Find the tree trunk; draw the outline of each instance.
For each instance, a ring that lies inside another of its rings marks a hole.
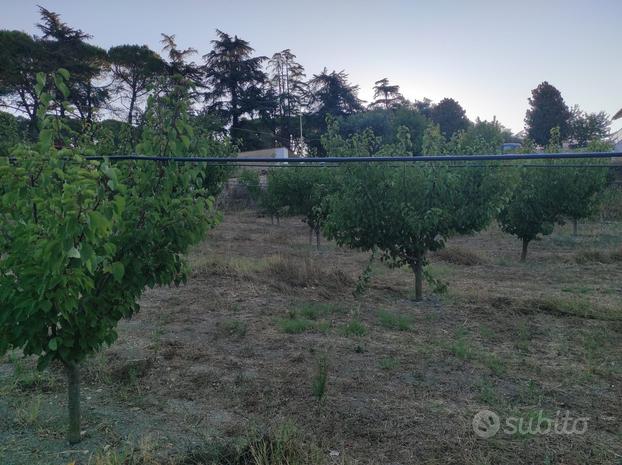
[[[133,114],[135,103],[136,98],[136,94],[134,90],[133,89],[132,94],[130,101],[128,114],[127,123],[131,126],[132,126],[133,120]]]
[[[320,235],[320,230],[319,226],[315,228],[316,242],[316,247],[318,251],[320,248],[320,239],[321,233]]]
[[[526,259],[529,241],[528,239],[523,239],[522,244],[522,248],[521,257],[520,261],[525,263]]]
[[[66,364],[66,369],[68,385],[68,403],[69,423],[68,434],[67,438],[70,444],[75,444],[81,441],[80,426],[80,382],[79,365],[75,363]]]
[[[309,245],[312,246],[313,242],[313,237],[314,229],[311,227],[309,227]]]
[[[423,272],[423,258],[420,254],[414,261],[411,265],[411,267],[415,275],[415,301],[422,301],[422,294]]]
[[[573,220],[573,236],[577,236],[578,234],[578,221],[575,217]]]

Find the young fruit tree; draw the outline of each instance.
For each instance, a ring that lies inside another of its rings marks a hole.
[[[342,188],[331,197],[328,217],[324,229],[328,238],[335,238],[338,244],[365,251],[379,251],[383,259],[395,266],[408,265],[415,275],[415,300],[422,300],[423,269],[426,263],[426,252],[442,249],[447,239],[455,234],[467,234],[483,229],[507,199],[512,183],[511,172],[491,165],[483,167],[462,167],[443,162],[432,164],[418,162],[400,167],[388,167],[381,164],[362,164],[348,167],[344,175]]]
[[[266,196],[267,204],[291,215],[300,215],[304,217],[303,221],[309,226],[309,240],[311,245],[314,234],[318,248],[320,243],[320,232],[330,210],[329,197],[338,191],[343,183],[344,169],[310,166],[283,167],[280,171],[274,171],[269,175]],[[322,144],[327,154],[332,157],[412,155],[412,144],[409,130],[405,127],[399,127],[396,132],[396,142],[386,145],[369,129],[346,138],[339,135],[339,126],[335,118],[327,117],[327,133],[322,136]]]
[[[288,216],[288,197],[287,199],[288,186],[287,169],[276,168],[268,171],[267,178],[267,186],[260,194],[258,203],[260,211],[265,214],[270,215],[272,223],[276,220],[278,225],[282,216]]]
[[[572,159],[563,161],[564,168],[558,168],[562,171],[564,183],[558,187],[563,191],[553,196],[562,200],[561,210],[564,217],[569,218],[573,224],[573,235],[578,235],[578,220],[588,218],[597,212],[600,203],[602,194],[610,183],[609,179],[612,174],[610,158],[600,158],[598,159]],[[611,151],[611,145],[600,141],[592,141],[585,150],[589,152],[606,152]]]
[[[502,230],[507,233],[517,236],[522,242],[521,261],[525,262],[529,243],[541,235],[548,235],[552,233],[556,222],[561,222],[561,205],[562,199],[552,197],[558,190],[553,188],[551,183],[555,175],[555,167],[551,161],[529,163],[533,166],[518,168],[520,172],[518,182],[509,201],[499,213],[497,218]]]
[[[542,235],[549,235],[553,232],[555,224],[564,224],[564,218],[578,219],[588,217],[597,206],[598,194],[606,188],[609,170],[606,161],[569,159],[558,160],[531,161],[528,166],[520,168],[519,181],[507,205],[499,212],[498,221],[503,231],[519,238],[522,242],[521,261],[526,261],[529,244]]]
[[[62,105],[69,114],[72,108],[64,102],[68,93],[65,83],[69,73],[61,70],[53,76],[57,90],[51,94],[43,93],[46,77],[39,74],[37,88],[42,105],[39,111],[42,123],[39,142],[34,148],[21,148],[0,164],[0,355],[12,349],[37,357],[40,369],[53,363],[64,366],[68,380],[69,443],[80,441],[80,365],[104,345],[113,343],[117,337],[116,326],[121,318],[128,318],[139,309],[138,300],[146,287],[182,282],[185,278],[184,253],[218,222],[211,195],[207,195],[203,183],[204,167],[185,164],[132,161],[113,166],[105,161],[88,161],[78,149],[63,147],[67,130],[62,118],[54,115]],[[190,144],[186,116],[188,111],[187,86],[175,79],[168,93],[150,102],[141,147],[143,153],[163,155],[184,155]]]
[[[310,166],[297,166],[293,167],[280,168],[283,172],[278,180],[283,181],[275,187],[279,195],[280,203],[286,206],[289,215],[299,215],[303,217],[303,221],[309,226],[309,241],[311,245],[315,234],[317,248],[320,244],[320,230],[328,212],[328,195],[336,188],[334,172],[329,168]]]

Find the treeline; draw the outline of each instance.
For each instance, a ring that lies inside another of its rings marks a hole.
[[[23,32],[0,30],[0,107],[9,111],[0,115],[0,151],[22,140],[36,140],[38,129],[36,73],[50,74],[61,68],[70,71],[68,99],[75,110],[69,116],[75,130],[95,134],[101,126],[115,137],[113,151],[134,150],[145,121],[145,110],[148,97],[166,93],[172,76],[179,75],[191,83],[191,118],[197,126],[218,135],[229,136],[241,150],[285,146],[300,153],[322,156],[326,153],[320,139],[327,129],[326,117],[331,116],[339,120],[342,137],[370,129],[386,143],[395,143],[400,126],[409,130],[415,156],[430,150],[423,145],[426,130],[436,131],[443,150],[451,152],[467,145],[481,151],[497,152],[503,142],[521,141],[496,121],[469,121],[463,108],[455,99],[445,98],[434,105],[429,99],[411,102],[401,94],[399,86],[384,78],[375,82],[373,102],[363,102],[358,95],[359,87],[351,83],[346,72],[325,70],[309,76],[294,54],[288,48],[270,56],[257,56],[248,41],[217,29],[210,51],[199,59],[195,48],[179,49],[174,35],[162,34],[162,49],[159,53],[143,45],[118,45],[105,50],[88,42],[92,38],[88,33],[64,23],[59,14],[40,7],[39,36],[32,36]],[[609,133],[609,119],[605,113],[586,114],[577,107],[569,110],[557,89],[545,82],[532,92],[531,107],[526,116],[527,136],[540,146],[547,145],[551,128],[558,127],[563,140],[581,148],[592,140],[604,138]],[[124,131],[129,134],[128,145],[117,140],[116,135]],[[303,139],[299,138],[301,122],[303,126]]]

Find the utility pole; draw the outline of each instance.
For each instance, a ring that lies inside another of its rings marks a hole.
[[[300,151],[299,156],[301,157],[305,156],[304,151],[303,127],[302,124],[302,111],[300,111],[299,116],[300,137],[299,142],[299,149]]]

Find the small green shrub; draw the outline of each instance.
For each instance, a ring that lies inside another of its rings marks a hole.
[[[246,188],[248,192],[251,199],[255,202],[259,200],[261,193],[261,187],[259,175],[258,171],[251,169],[246,169],[241,171],[238,178],[240,183]]]

